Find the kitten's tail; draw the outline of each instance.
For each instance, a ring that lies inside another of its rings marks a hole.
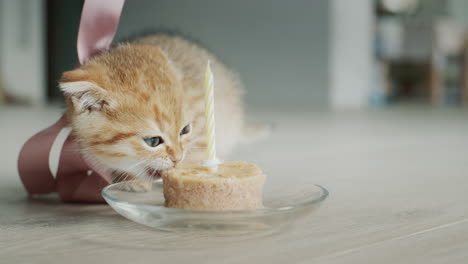
[[[271,134],[274,128],[273,124],[269,123],[247,123],[244,129],[242,138],[244,139],[241,141],[247,144],[262,140],[268,138]]]

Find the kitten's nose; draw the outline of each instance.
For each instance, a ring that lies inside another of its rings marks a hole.
[[[174,164],[175,165],[176,165],[181,161],[183,156],[181,155],[176,155],[178,156],[173,156],[172,155],[171,160]]]

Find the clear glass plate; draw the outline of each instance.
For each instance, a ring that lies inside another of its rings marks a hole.
[[[121,190],[124,183],[112,184],[103,189],[102,194],[107,203],[116,211],[123,216],[138,223],[151,227],[169,231],[206,230],[237,234],[249,233],[255,231],[267,230],[289,224],[313,211],[328,195],[328,191],[319,185],[303,183],[297,183],[292,186],[285,184],[277,184],[278,188],[273,188],[267,184],[264,189],[264,208],[250,211],[198,211],[170,208],[164,207],[162,181],[154,181],[151,191],[140,193]]]

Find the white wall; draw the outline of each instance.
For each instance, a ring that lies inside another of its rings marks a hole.
[[[372,89],[372,79],[374,75],[373,68],[373,55],[374,35],[373,31],[374,23],[374,1],[370,0],[331,0],[330,3],[330,61],[329,67],[330,87],[330,104],[332,108],[363,108],[367,106],[370,93]]]
[[[29,101],[35,104],[44,104],[46,92],[45,86],[46,70],[44,41],[46,37],[44,29],[45,9],[43,0],[1,0],[0,19],[1,34],[0,39],[1,44],[0,47],[1,58],[0,63],[1,74],[6,86],[8,92],[13,95]]]

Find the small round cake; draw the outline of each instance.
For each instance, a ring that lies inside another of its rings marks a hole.
[[[163,176],[163,182],[165,202],[165,206],[168,207],[195,210],[253,210],[263,207],[262,200],[263,184],[265,183],[266,177],[256,165],[244,162],[236,161],[220,163],[216,171],[211,171],[209,167],[198,165],[186,165],[169,170]]]

